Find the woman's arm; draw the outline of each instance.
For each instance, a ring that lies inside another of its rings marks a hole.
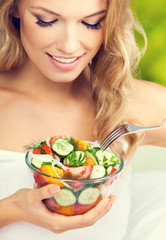
[[[143,143],[145,145],[155,145],[157,146],[166,147],[166,125],[164,120],[166,119],[166,88],[157,84],[151,83],[153,84],[149,84],[149,88],[147,90],[146,88],[147,100],[148,98],[147,102],[148,104],[146,109],[149,122],[149,125],[162,125],[163,127],[161,129],[153,131],[146,131]]]
[[[22,189],[17,192],[9,197],[4,199],[0,201],[0,227],[16,222],[23,221],[31,223],[42,227],[50,230],[55,233],[61,233],[68,230],[90,226],[92,225],[109,211],[115,199],[115,195],[109,198],[104,199],[94,208],[85,214],[81,215],[73,216],[65,216],[50,212],[44,205],[42,202],[42,199],[49,198],[56,195],[59,191],[59,186],[51,184],[38,189]]]
[[[164,147],[166,148],[166,123],[164,120],[162,124],[162,128],[160,130],[150,131],[145,132],[145,136],[144,134],[142,145],[153,145],[157,146]]]
[[[166,88],[158,84],[150,82],[139,80],[135,80],[135,88],[134,92],[135,96],[135,103],[131,113],[133,118],[134,117],[144,126],[163,125],[163,128],[159,129],[160,130],[149,131],[145,131],[142,138],[142,136],[141,135],[140,145],[154,145],[164,147],[166,147],[166,127],[164,123],[164,119],[166,119]]]
[[[13,203],[12,198],[13,197],[10,197],[0,200],[0,228],[6,225],[8,225],[12,223],[17,222],[16,214],[17,216],[16,208],[15,208]]]

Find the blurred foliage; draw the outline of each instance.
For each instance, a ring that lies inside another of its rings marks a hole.
[[[156,82],[162,85],[166,86],[166,4],[166,0],[160,0],[156,1],[152,0],[132,0],[131,6],[137,18],[142,25],[146,33],[148,40],[148,46],[146,52],[141,61],[139,66],[141,73],[141,78],[145,80]],[[137,38],[141,45],[142,38],[138,34]]]

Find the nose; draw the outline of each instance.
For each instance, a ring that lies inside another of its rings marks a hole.
[[[75,53],[77,53],[78,48],[79,50],[80,43],[78,33],[76,27],[73,25],[67,25],[62,29],[61,33],[58,38],[57,44],[57,49],[63,53],[63,54],[72,55]]]

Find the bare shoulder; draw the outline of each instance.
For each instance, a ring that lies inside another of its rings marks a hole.
[[[159,84],[153,82],[142,80],[136,80],[135,78],[134,83],[134,85],[135,93],[139,95],[141,94],[141,96],[144,95],[144,97],[149,98],[150,98],[155,95],[159,97],[158,100],[162,99],[160,98],[166,96],[165,93],[166,95],[166,87],[163,86]],[[153,99],[150,100],[157,100],[153,98]],[[161,95],[162,93],[162,97]]]
[[[165,87],[158,84],[146,81],[138,80],[134,80],[133,85],[134,101],[133,101],[130,113],[130,118],[136,120],[140,124],[144,126],[146,126],[161,125],[164,119],[166,119],[166,89]],[[166,147],[166,127],[161,129],[151,131],[147,131],[141,134],[140,137],[140,145],[154,145],[164,147]]]
[[[131,112],[131,114],[135,114],[138,120],[144,124],[156,124],[166,118],[166,87],[162,86],[159,84],[153,83],[148,81],[138,80],[134,80],[133,88],[134,96],[134,101],[135,99]]]

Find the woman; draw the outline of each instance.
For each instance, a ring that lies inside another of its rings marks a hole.
[[[122,196],[120,192],[111,210],[115,196],[105,199],[96,207],[82,216],[68,217],[50,213],[42,204],[40,200],[53,196],[59,192],[58,186],[50,185],[36,190],[24,188],[29,186],[27,180],[20,179],[23,169],[23,160],[25,156],[24,146],[33,140],[44,139],[48,136],[57,135],[65,135],[92,141],[97,140],[101,141],[106,135],[118,125],[128,122],[132,122],[147,126],[160,124],[166,116],[166,107],[162,104],[166,102],[166,89],[159,85],[139,80],[134,80],[132,74],[142,53],[138,49],[134,40],[133,27],[144,34],[140,26],[135,21],[129,6],[130,1],[122,0],[67,0],[47,0],[11,0],[7,1],[1,0],[0,5],[1,38],[0,67],[1,71],[0,78],[0,107],[1,111],[0,120],[0,129],[1,133],[0,146],[4,167],[9,170],[8,178],[2,177],[4,183],[8,182],[7,187],[12,183],[14,187],[8,190],[4,187],[1,194],[0,211],[0,225],[5,227],[1,229],[1,235],[3,239],[9,239],[9,236],[25,237],[36,239],[40,231],[40,238],[59,239],[80,238],[81,233],[97,240],[99,230],[106,234],[106,239],[110,237],[108,223],[111,229],[118,227],[121,220],[121,231],[115,228],[114,239],[121,239],[125,232],[129,209],[129,198],[127,194],[127,170],[121,180],[124,191]],[[138,145],[150,144],[166,147],[166,129],[161,129],[138,135],[132,135],[125,139],[128,146],[126,152],[118,143],[116,147],[126,160],[132,157]],[[120,205],[122,201],[127,203],[123,221],[121,217],[124,206]],[[18,182],[16,172],[10,171],[10,165],[18,169]],[[67,231],[72,229],[88,227],[92,227],[81,230]],[[57,236],[44,229],[48,229],[55,233],[64,233]],[[119,206],[119,214],[115,214]],[[98,225],[92,226],[96,221]]]

